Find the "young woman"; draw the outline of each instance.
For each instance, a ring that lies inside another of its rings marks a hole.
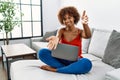
[[[82,40],[80,39],[85,38],[86,38],[86,39],[91,37],[91,33],[88,25],[88,18],[85,11],[84,11],[82,16],[81,16],[83,28],[83,30],[76,27],[75,24],[77,24],[80,18],[80,16],[76,8],[71,6],[67,7],[65,7],[60,10],[58,14],[58,18],[61,24],[65,26],[64,28],[59,29],[56,36],[52,36],[46,39],[49,41],[48,48],[50,49],[41,49],[39,52],[39,56],[40,60],[47,64],[47,65],[40,66],[40,68],[46,70],[50,71],[63,73],[76,74],[82,74],[87,73],[91,70],[92,66],[92,64],[90,60],[86,58],[83,58],[81,54],[82,54],[82,44],[81,46]],[[62,43],[67,44],[74,45],[79,47],[79,53],[78,57],[79,57],[77,61],[71,61],[55,58],[51,56],[51,51],[52,49],[56,49],[58,43]]]

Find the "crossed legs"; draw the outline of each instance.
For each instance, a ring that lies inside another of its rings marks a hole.
[[[47,49],[41,49],[39,52],[39,56],[40,60],[44,62],[44,63],[48,65],[44,65],[39,68],[50,71],[62,73],[77,74],[81,74],[86,73],[90,71],[92,67],[92,65],[91,61],[85,58],[82,58],[75,62],[73,62],[65,60],[55,58],[51,56],[51,51]]]

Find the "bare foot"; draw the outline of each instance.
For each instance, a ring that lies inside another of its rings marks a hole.
[[[44,65],[40,67],[41,69],[50,71],[55,72],[56,72],[56,69],[47,65]]]

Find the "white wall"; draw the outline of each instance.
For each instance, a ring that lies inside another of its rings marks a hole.
[[[45,33],[47,31],[51,31],[57,29],[57,27],[61,26],[60,25],[58,21],[57,15],[59,7],[60,7],[60,0],[43,0],[43,32]]]
[[[120,8],[119,10],[120,6],[120,0],[61,0],[61,7],[68,6],[72,5],[73,6],[77,7],[80,13],[82,13],[84,9],[85,11],[86,9],[86,12],[89,18],[89,23],[90,27],[106,29],[113,29],[120,30]],[[79,23],[78,25],[80,25]]]

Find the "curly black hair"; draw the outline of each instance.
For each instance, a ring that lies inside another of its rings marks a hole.
[[[80,18],[80,15],[75,7],[71,6],[67,7],[65,7],[60,10],[58,14],[58,18],[61,24],[65,24],[63,23],[64,17],[67,13],[68,14],[73,17],[74,17],[75,20],[74,21],[75,24],[77,24]]]

